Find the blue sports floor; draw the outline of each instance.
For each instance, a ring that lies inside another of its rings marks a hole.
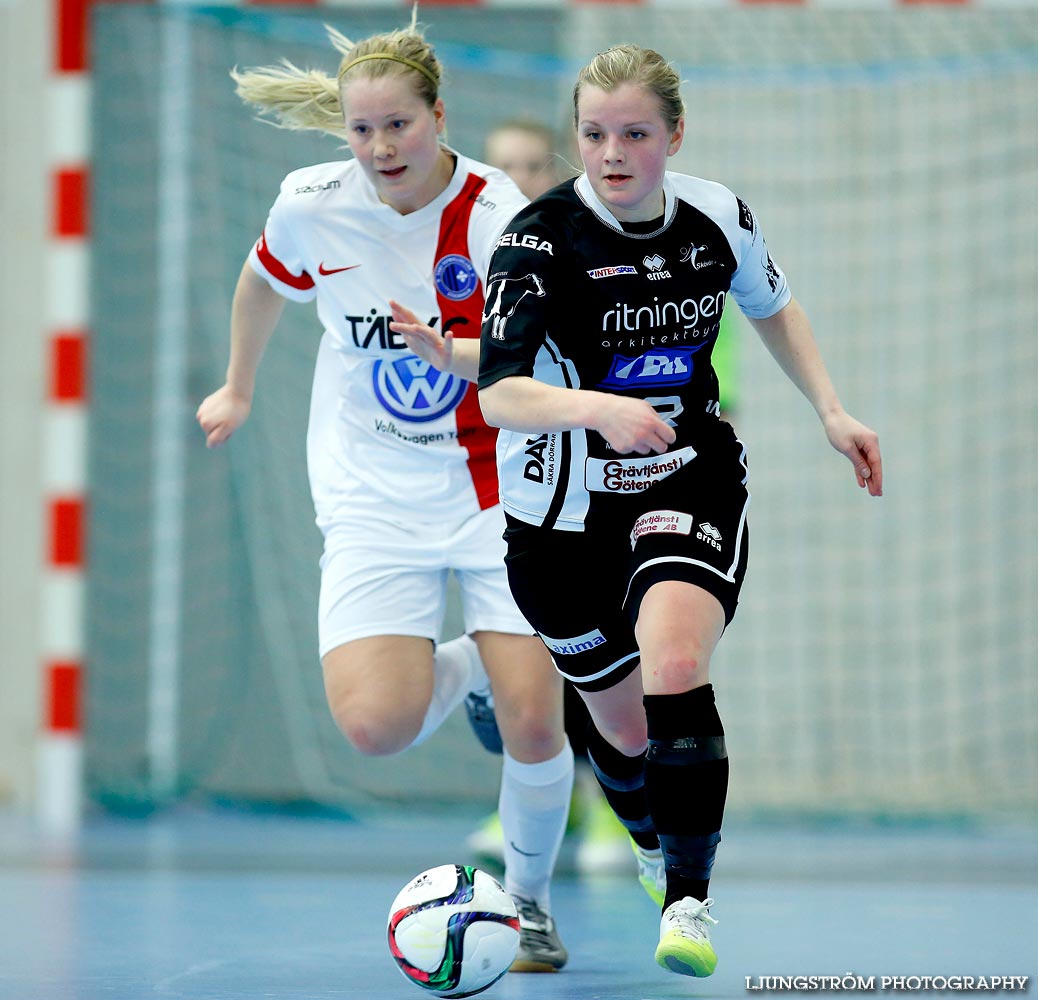
[[[419,826],[396,819],[368,823],[227,811],[179,811],[145,820],[93,818],[75,846],[42,840],[30,827],[0,816],[0,1000],[233,1000],[357,998],[416,1000],[424,993],[403,980],[387,952],[384,926],[389,903],[406,880],[422,869],[448,861],[473,862],[462,846],[474,817],[422,819]],[[729,823],[715,871],[717,973],[709,980],[689,980],[662,971],[653,962],[659,917],[631,874],[588,879],[564,870],[554,885],[554,913],[572,959],[558,975],[509,975],[484,994],[488,1000],[615,1000],[660,1000],[678,997],[754,997],[746,977],[806,975],[874,976],[878,994],[881,976],[1031,976],[1027,992],[1034,996],[1038,959],[1038,837],[1034,829],[975,831],[937,827],[795,828]]]

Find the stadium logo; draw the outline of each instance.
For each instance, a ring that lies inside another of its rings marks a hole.
[[[458,254],[451,254],[442,258],[437,262],[434,273],[435,284],[438,292],[454,302],[466,299],[477,289],[479,283],[475,268],[468,258]]]
[[[694,369],[692,355],[704,345],[687,348],[658,348],[632,358],[622,355],[614,355],[609,373],[598,385],[599,388],[618,389],[628,389],[646,386],[670,386],[686,384],[691,380]]]
[[[575,637],[563,639],[554,639],[547,636],[543,633],[539,633],[542,640],[552,653],[558,655],[574,655],[592,649],[605,643],[606,639],[600,630],[596,629],[590,632]]]
[[[432,421],[455,409],[465,394],[468,385],[466,381],[436,369],[427,362],[412,355],[391,361],[379,359],[373,369],[373,385],[376,397],[386,410],[400,419],[415,422]]]
[[[642,262],[649,272],[647,276],[650,280],[660,280],[671,277],[671,272],[661,269],[665,263],[665,259],[657,254],[644,257]]]

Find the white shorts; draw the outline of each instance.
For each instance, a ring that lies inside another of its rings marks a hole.
[[[430,523],[354,511],[351,520],[334,520],[322,524],[325,536],[319,605],[319,645],[321,658],[339,645],[355,639],[384,635],[418,636],[438,640],[446,611],[448,574],[453,571],[460,589],[465,632],[488,631],[532,636],[533,631],[511,597],[504,562],[504,513],[499,505],[454,523]]]

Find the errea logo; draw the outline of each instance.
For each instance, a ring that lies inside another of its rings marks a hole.
[[[699,524],[696,536],[697,540],[703,541],[718,551],[722,551],[719,543],[722,537],[721,532],[708,521]]]
[[[642,263],[649,270],[647,276],[649,280],[660,280],[668,278],[672,276],[669,270],[661,270],[666,262],[664,258],[657,254],[644,257]]]

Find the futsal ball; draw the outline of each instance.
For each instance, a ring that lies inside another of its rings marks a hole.
[[[516,906],[510,896],[492,876],[472,866],[447,864],[430,869],[416,876],[398,894],[391,907],[388,924],[388,941],[390,950],[404,976],[418,986],[437,996],[451,998],[467,997],[485,990],[504,975],[516,956],[519,942],[519,924]]]

